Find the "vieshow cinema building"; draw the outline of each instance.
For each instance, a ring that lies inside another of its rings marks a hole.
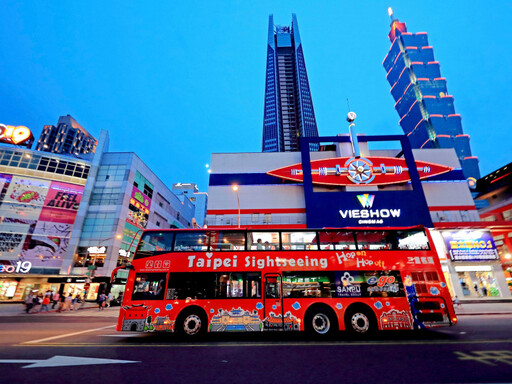
[[[195,212],[194,203],[186,196],[177,197],[134,152],[108,152],[109,136],[107,131],[102,130],[93,147],[81,152],[81,137],[71,131],[86,132],[70,115],[60,118],[57,128],[53,127],[64,139],[71,137],[69,148],[64,151],[65,155],[54,153],[60,151],[49,139],[51,132],[45,128],[39,143],[43,151],[13,146],[14,142],[0,145],[0,301],[22,301],[31,290],[43,292],[49,289],[63,293],[86,294],[87,299],[94,300],[100,290],[111,290],[116,298],[124,289],[123,275],[110,287],[110,275],[114,268],[132,258],[134,247],[129,247],[137,232],[146,228],[191,228]]]
[[[456,152],[453,148],[412,149],[406,135],[386,136],[357,136],[359,144],[347,134],[332,137],[301,138],[301,152],[259,153],[212,153],[208,205],[206,222],[209,227],[237,227],[239,219],[241,227],[260,228],[384,227],[423,225],[430,229],[451,292],[460,298],[483,297],[511,297],[490,231],[485,226],[473,227],[480,219]],[[375,142],[388,142],[386,150],[371,149]],[[420,264],[425,261],[411,256],[410,262]],[[309,148],[319,145],[320,151],[309,152]],[[356,154],[353,148],[360,149]]]

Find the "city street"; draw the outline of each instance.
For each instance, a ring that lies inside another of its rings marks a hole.
[[[207,383],[234,380],[251,383],[297,382],[306,383],[330,380],[340,382],[448,382],[495,383],[512,381],[512,313],[460,315],[458,326],[422,332],[386,332],[368,340],[353,340],[342,333],[334,339],[326,341],[313,340],[302,334],[263,333],[253,334],[214,334],[201,341],[192,343],[169,335],[122,333],[114,331],[119,306],[101,312],[94,308],[71,312],[27,315],[17,314],[0,317],[0,332],[2,383],[91,383],[99,382],[120,383],[160,382],[179,383]]]

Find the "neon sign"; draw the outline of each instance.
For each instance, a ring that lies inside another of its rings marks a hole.
[[[0,124],[0,142],[11,144],[20,145],[31,146],[34,139],[31,131],[27,127],[23,126],[12,126],[8,125]]]
[[[22,273],[24,274],[29,272],[33,264],[29,261],[17,261],[15,265],[0,265],[0,273]]]
[[[106,247],[104,246],[96,247],[98,246],[91,246],[93,247],[88,247],[87,250],[89,254],[105,254],[106,252]]]
[[[341,157],[339,158],[330,158],[311,161],[311,175],[313,184],[340,186],[349,186],[384,185],[405,183],[410,181],[409,169],[404,158],[380,157],[357,158],[355,157]],[[267,172],[268,175],[297,182],[303,182],[303,172],[301,163],[297,163]],[[423,161],[416,161],[416,168],[419,174],[419,178],[424,179],[442,174],[450,171],[454,168],[438,164],[435,164]]]

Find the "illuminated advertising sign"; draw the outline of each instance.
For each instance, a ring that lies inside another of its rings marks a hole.
[[[2,219],[0,223],[0,259],[3,263],[3,273],[29,273],[25,264],[18,266],[17,261],[27,262],[35,268],[60,268],[68,249],[71,233],[83,192],[83,186],[72,184],[33,178],[0,174],[0,185],[1,191],[5,196],[0,206],[0,215]]]
[[[485,261],[498,260],[499,256],[490,231],[484,231],[480,230],[468,231],[461,230],[451,232],[443,231],[442,235],[445,241],[446,246],[452,261]]]
[[[128,213],[127,222],[135,226],[140,229],[146,228],[149,216],[151,201],[151,199],[134,186],[132,191]]]
[[[337,158],[322,159],[311,161],[311,175],[313,184],[336,186],[356,186],[402,184],[410,181],[409,171],[406,161],[402,158],[380,157],[357,158],[353,157],[341,157]],[[269,175],[297,182],[303,182],[303,172],[301,162],[267,172]],[[451,171],[452,167],[421,161],[415,162],[420,179],[425,179]]]
[[[347,220],[351,219],[356,220],[358,225],[386,224],[389,220],[401,218],[401,208],[392,208],[385,206],[376,208],[374,207],[375,195],[371,194],[360,194],[356,195],[357,201],[362,209],[342,209],[338,211],[342,219]]]
[[[29,272],[33,264],[29,261],[17,261],[16,264],[12,265],[0,265],[0,273],[5,273],[9,274],[16,273],[20,273],[25,274]]]
[[[0,124],[0,142],[5,143],[25,146],[30,147],[34,140],[32,133],[27,127],[23,126],[12,126],[8,125]]]

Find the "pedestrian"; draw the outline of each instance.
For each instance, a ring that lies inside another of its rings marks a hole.
[[[66,311],[70,311],[71,309],[71,302],[73,299],[73,295],[72,297],[71,293],[68,293],[65,300],[64,301],[64,308],[61,310]]]
[[[58,303],[59,303],[60,295],[58,292],[55,292],[52,297],[52,308],[53,310]]]
[[[109,307],[111,306],[111,301],[113,300],[113,296],[111,292],[109,292],[106,298],[106,305],[104,306]]]
[[[461,304],[459,299],[458,296],[455,296],[453,302],[455,306],[459,309],[461,308]]]
[[[48,294],[46,295],[45,295],[42,301],[40,310],[38,311],[41,312],[44,310],[46,310],[46,312],[49,312],[48,306],[50,303],[50,295]]]
[[[66,297],[64,293],[60,295],[59,300],[59,305],[57,311],[57,312],[61,312],[64,309],[65,305],[65,301]]]
[[[71,305],[70,310],[77,310],[78,308],[78,301],[79,299],[77,294],[72,300],[72,301]]]
[[[33,303],[33,312],[37,313],[38,311],[39,313],[39,309],[42,302],[42,295],[43,294],[39,293],[35,295],[34,294]]]
[[[34,297],[34,295],[31,291],[26,298],[25,301],[25,310],[27,314],[29,314],[31,309],[32,309],[34,305],[33,301]]]
[[[488,295],[488,291],[486,287],[484,286],[482,286],[481,291],[482,289],[483,296],[487,297],[486,296]]]
[[[481,296],[477,283],[474,283],[474,289],[477,295],[478,296],[480,297]]]
[[[104,293],[102,292],[99,296],[98,298],[99,310],[103,310],[104,308],[106,297]]]

